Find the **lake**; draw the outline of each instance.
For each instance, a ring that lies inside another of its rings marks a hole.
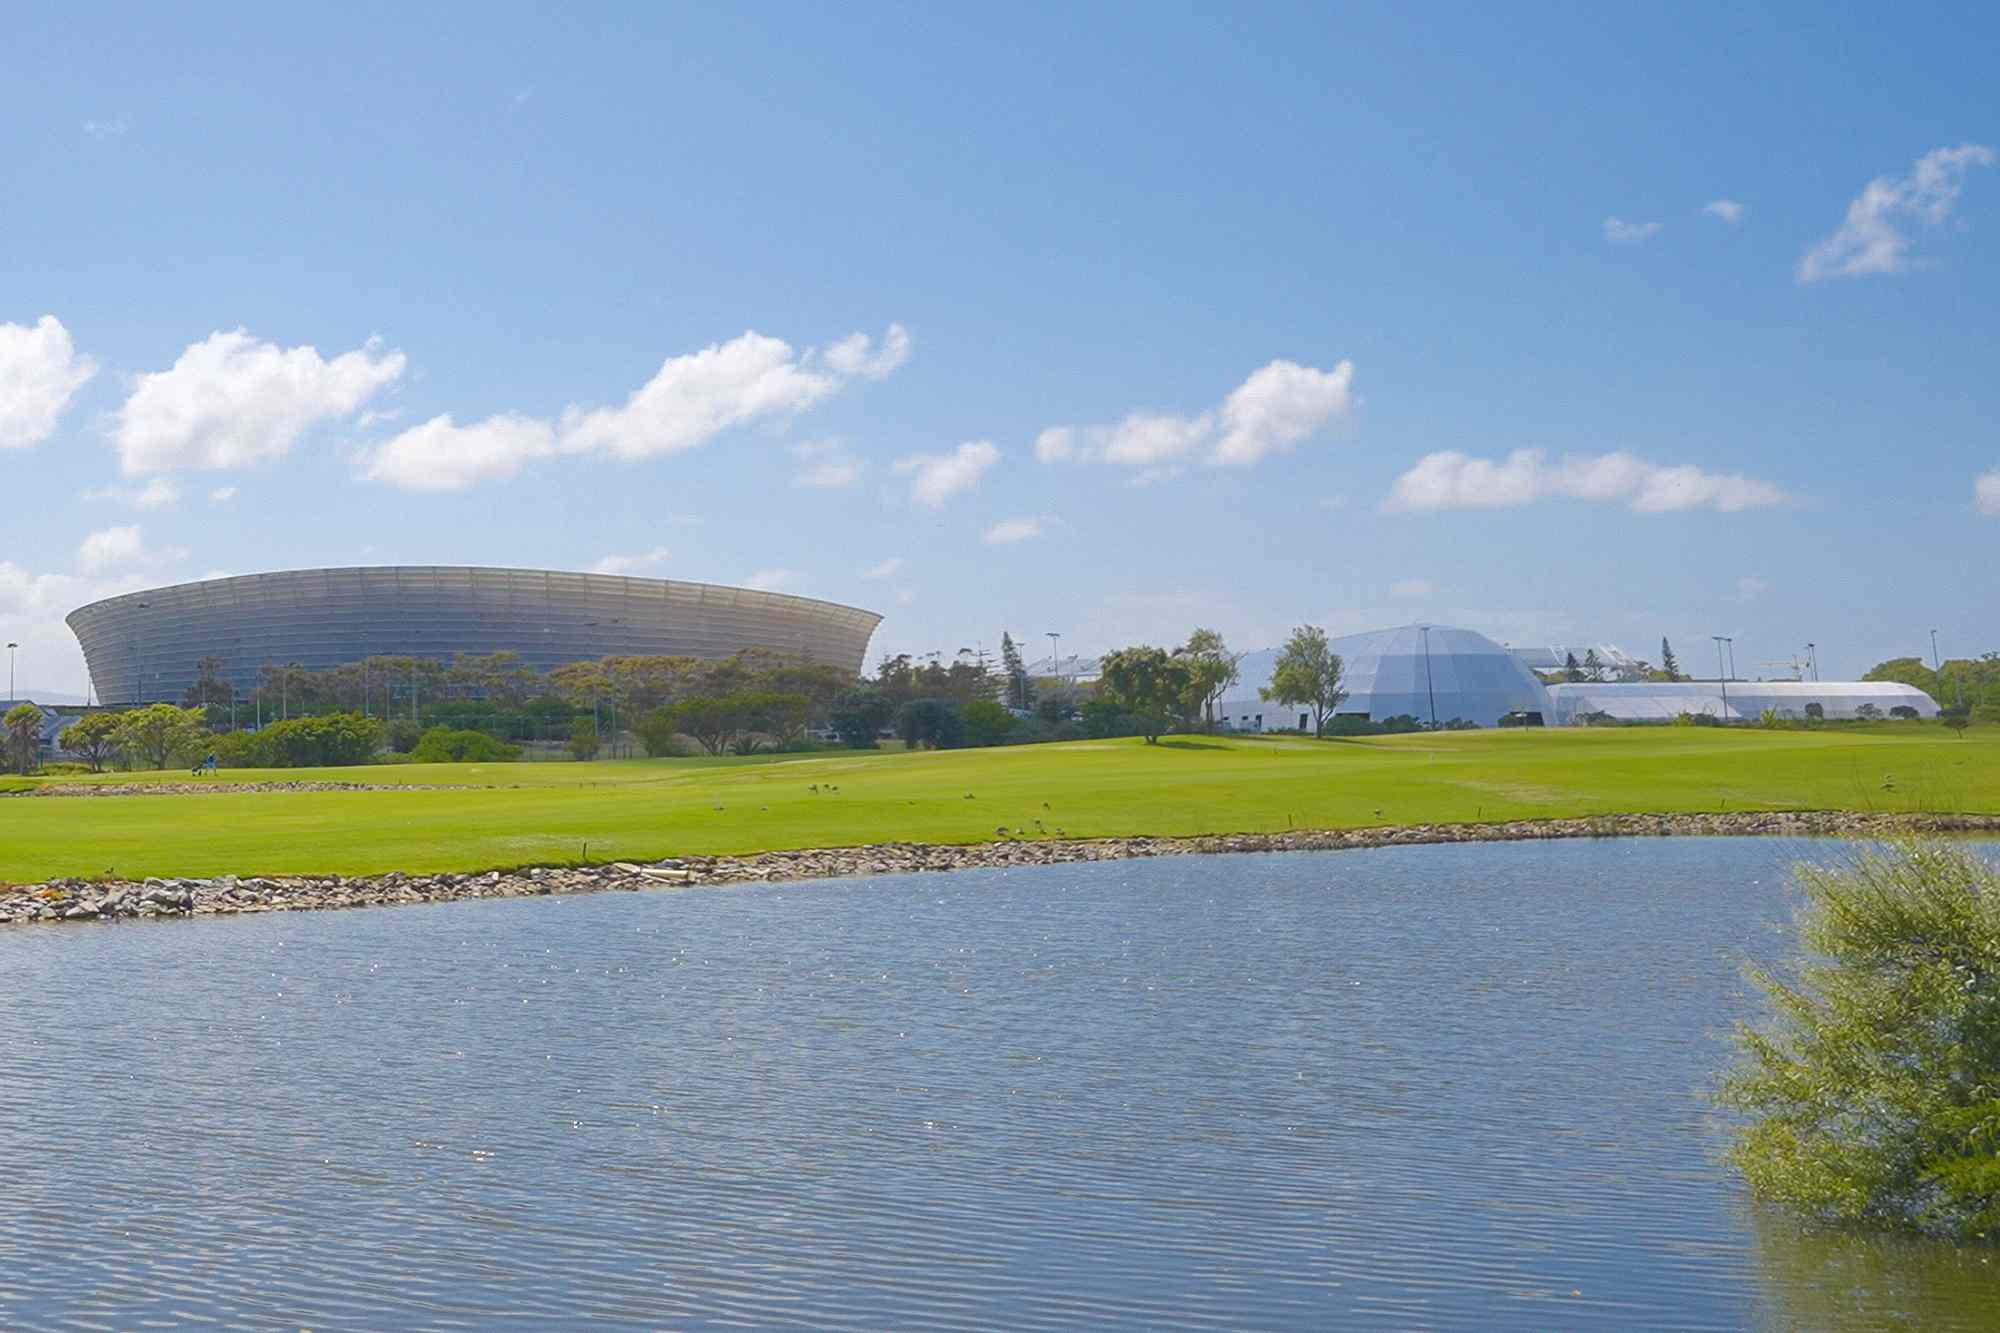
[[[1197,857],[812,883],[0,932],[0,1324],[11,1329],[221,1325],[326,1329],[703,1325],[1666,1328],[1987,1328],[2000,1316],[2000,1252],[1812,1230],[1755,1206],[1715,1159],[1723,1134],[1704,1094],[1728,1059],[1729,1025],[1758,1011],[1741,964],[1788,950],[1792,861],[1839,855],[1838,845],[1735,838],[1412,847],[1326,854]]]

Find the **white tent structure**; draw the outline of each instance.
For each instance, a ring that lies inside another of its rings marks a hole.
[[[1455,627],[1413,625],[1335,638],[1330,645],[1344,660],[1343,687],[1349,694],[1335,712],[1381,720],[1405,714],[1426,725],[1461,720],[1490,728],[1511,712],[1544,716],[1548,706],[1546,690],[1529,669],[1505,647],[1474,631]],[[1278,653],[1267,651],[1246,656],[1239,665],[1240,679],[1217,707],[1218,722],[1237,730],[1261,731],[1311,728],[1309,712],[1261,699],[1259,689],[1268,685]]]
[[[1620,684],[1569,683],[1547,686],[1552,712],[1547,720],[1553,725],[1566,725],[1600,713],[1619,721],[1671,720],[1683,713],[1712,715],[1720,720],[1755,721],[1768,709],[1785,718],[1807,718],[1809,705],[1818,705],[1819,715],[1827,719],[1851,719],[1867,716],[1864,706],[1886,720],[1898,706],[1913,708],[1921,718],[1936,718],[1939,708],[1929,695],[1912,686],[1891,682],[1719,681],[1714,680]]]

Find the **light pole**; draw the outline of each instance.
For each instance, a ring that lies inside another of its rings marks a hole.
[[[1433,731],[1437,728],[1434,688],[1432,677],[1430,650],[1428,644],[1428,634],[1431,626],[1427,624],[1419,626],[1423,638],[1427,694],[1429,704],[1430,726]]]
[[[15,654],[19,644],[10,640],[6,645],[9,652],[9,682],[8,701],[11,705],[15,701]]]
[[[1723,663],[1724,645],[1729,644],[1733,656],[1733,639],[1728,636],[1712,635],[1718,649],[1718,663],[1723,709],[1723,721],[1727,721],[1729,708],[1727,698],[1727,689],[1728,675]]]
[[[1810,642],[1806,645],[1808,652],[1808,660],[1814,682],[1818,682],[1820,678],[1816,656],[1816,643]]]
[[[1938,629],[1932,628],[1930,634],[1933,651],[1934,673],[1941,673],[1941,662],[1939,657],[1937,639]]]
[[[141,666],[141,658],[140,639],[136,629],[132,642],[133,652],[135,703],[143,703],[143,678]],[[151,603],[142,600],[135,604],[138,609],[148,609]]]
[[[1051,674],[1061,679],[1062,675],[1058,650],[1059,646],[1060,632],[1046,632],[1046,637],[1051,639]]]

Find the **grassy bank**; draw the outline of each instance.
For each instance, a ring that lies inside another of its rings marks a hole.
[[[2000,737],[1914,725],[1816,731],[1649,729],[1448,733],[1335,742],[1175,737],[1153,748],[1128,740],[971,751],[561,764],[460,765],[224,772],[227,782],[321,780],[399,785],[454,784],[450,790],[249,793],[0,799],[0,881],[25,882],[66,875],[433,872],[579,860],[655,857],[901,841],[963,843],[993,839],[1000,827],[1076,837],[1189,834],[1582,816],[1611,813],[1821,809],[1889,812],[2000,813]],[[185,774],[156,774],[141,777],[170,787]]]

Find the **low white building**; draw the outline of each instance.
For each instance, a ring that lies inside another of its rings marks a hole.
[[[1564,683],[1547,686],[1553,725],[1568,725],[1596,713],[1621,721],[1669,721],[1682,714],[1708,714],[1720,720],[1756,721],[1768,708],[1782,718],[1857,719],[1872,715],[1890,719],[1897,708],[1913,708],[1919,718],[1936,718],[1940,708],[1930,696],[1915,687],[1895,682],[1734,681],[1694,681],[1627,683]]]

